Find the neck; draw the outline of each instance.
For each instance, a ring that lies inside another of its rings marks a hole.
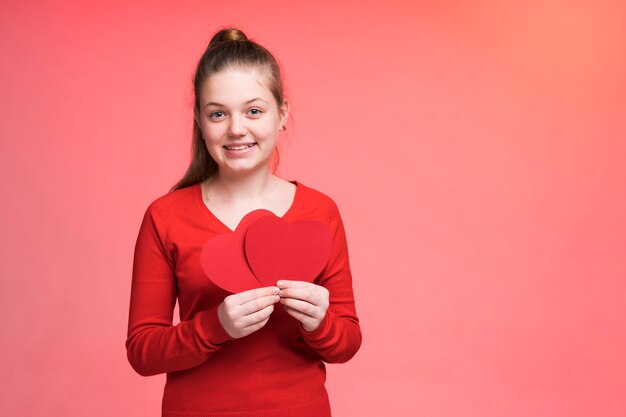
[[[211,193],[220,195],[222,199],[229,201],[238,200],[249,200],[257,199],[266,194],[267,190],[274,184],[275,177],[269,171],[269,169],[259,169],[257,171],[243,175],[234,175],[230,173],[219,171],[214,178],[210,180],[211,186]]]

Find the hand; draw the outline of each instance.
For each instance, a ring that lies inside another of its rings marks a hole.
[[[276,285],[281,289],[279,293],[280,299],[280,303],[284,306],[287,313],[298,320],[306,331],[312,331],[317,329],[325,316],[329,306],[329,291],[324,287],[309,282],[299,281],[279,280]]]
[[[241,338],[260,329],[265,326],[274,308],[274,303],[279,302],[279,288],[273,286],[254,289],[230,295],[223,300],[218,309],[218,316],[221,323],[224,328],[229,335],[234,338]]]

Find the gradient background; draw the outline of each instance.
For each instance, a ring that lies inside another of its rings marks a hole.
[[[126,360],[125,343],[133,250],[142,215],[150,202],[166,192],[185,171],[189,156],[192,116],[191,79],[195,64],[213,33],[225,25],[235,25],[275,53],[283,67],[292,113],[282,150],[281,175],[324,191],[338,202],[347,229],[357,305],[365,341],[360,351],[350,363],[329,366],[328,387],[335,416],[626,416],[626,7],[622,1],[386,1],[381,4],[318,2],[263,1],[114,2],[5,1],[0,8],[0,81],[1,287],[2,325],[0,408],[5,416],[159,416],[164,375],[146,378],[136,375]]]

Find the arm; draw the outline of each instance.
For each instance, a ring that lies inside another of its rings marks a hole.
[[[200,311],[192,319],[180,322],[177,326],[172,326],[173,310],[176,302],[177,288],[173,262],[168,255],[164,243],[168,212],[160,212],[150,206],[144,216],[135,247],[127,340],[125,344],[129,362],[138,373],[145,376],[192,368],[206,361],[209,356],[231,338],[220,323],[218,316],[218,305],[206,311]]]
[[[281,301],[289,308],[288,313],[302,322],[299,328],[305,342],[320,355],[321,359],[328,363],[342,363],[351,359],[360,347],[362,339],[358,318],[356,314],[345,231],[338,211],[334,203],[331,222],[334,230],[333,248],[329,262],[319,281],[315,284],[301,282],[281,280],[277,285],[283,289],[286,298]],[[320,324],[313,330],[307,331],[311,323]],[[313,320],[311,316],[322,317],[321,321]],[[317,314],[321,309],[323,316]],[[326,291],[318,286],[324,287]]]

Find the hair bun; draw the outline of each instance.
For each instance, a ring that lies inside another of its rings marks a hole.
[[[246,35],[240,30],[236,28],[227,28],[219,31],[214,35],[209,44],[209,46],[220,42],[229,41],[247,41],[248,39]]]

